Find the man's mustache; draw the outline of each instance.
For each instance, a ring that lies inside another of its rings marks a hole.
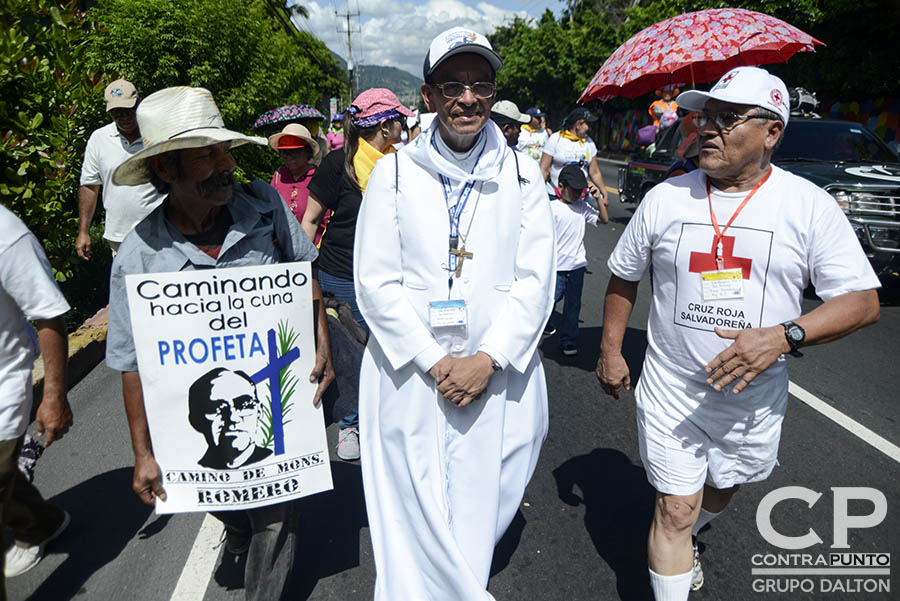
[[[229,171],[216,174],[199,183],[199,187],[202,191],[207,192],[215,188],[229,186],[233,185],[234,181],[235,181],[233,172]]]

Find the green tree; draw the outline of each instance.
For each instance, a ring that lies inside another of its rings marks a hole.
[[[3,173],[0,183],[0,201],[20,217],[43,243],[58,280],[62,281],[72,278],[80,262],[73,251],[77,228],[75,201],[84,148],[89,132],[106,119],[103,113],[103,78],[101,72],[87,67],[82,59],[91,25],[84,13],[77,11],[77,1],[31,0],[0,0],[2,32],[0,39],[0,169]]]
[[[259,114],[271,108],[292,103],[307,103],[324,107],[328,96],[340,94],[344,85],[338,64],[324,44],[307,33],[286,24],[288,12],[265,0],[101,0],[91,13],[100,27],[87,54],[90,64],[109,69],[132,81],[144,95],[164,87],[185,85],[205,87],[212,92],[228,127],[248,132]],[[257,148],[242,148],[237,151],[240,165],[249,176],[268,178],[279,161],[275,153]]]
[[[491,42],[504,60],[504,67],[497,75],[497,82],[501,97],[513,100],[522,108],[535,105],[559,112],[574,102],[578,75],[585,71],[577,62],[573,39],[548,10],[536,27],[532,27],[524,20],[517,18],[507,26],[499,28],[491,37]]]

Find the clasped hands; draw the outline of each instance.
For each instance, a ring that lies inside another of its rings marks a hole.
[[[468,357],[456,358],[445,356],[430,369],[429,373],[435,380],[438,392],[449,401],[459,407],[463,407],[480,398],[494,372],[493,363],[490,356],[480,351]]]

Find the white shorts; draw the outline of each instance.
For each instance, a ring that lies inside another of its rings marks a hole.
[[[720,489],[766,479],[776,466],[779,440],[788,397],[787,371],[783,370],[752,384],[737,396],[729,390],[718,392],[710,386],[678,375],[648,355],[636,390],[638,435],[641,456],[650,484],[661,493],[686,496],[696,493],[705,483]]]

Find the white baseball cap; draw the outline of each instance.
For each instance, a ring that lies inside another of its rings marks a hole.
[[[497,102],[492,106],[491,113],[522,124],[528,124],[531,120],[531,116],[521,113],[516,104],[508,100],[502,100]]]
[[[681,93],[676,100],[678,107],[693,111],[702,111],[708,100],[713,99],[731,103],[756,106],[770,110],[778,114],[785,125],[788,123],[790,110],[788,94],[785,84],[781,79],[758,67],[744,66],[733,69],[721,77],[709,92],[691,90]]]
[[[495,73],[503,67],[503,61],[498,54],[494,52],[490,43],[485,36],[470,29],[457,26],[438,34],[432,41],[424,61],[423,72],[424,80],[428,80],[429,76],[440,63],[452,56],[463,53],[473,53],[484,57],[488,62]]]

